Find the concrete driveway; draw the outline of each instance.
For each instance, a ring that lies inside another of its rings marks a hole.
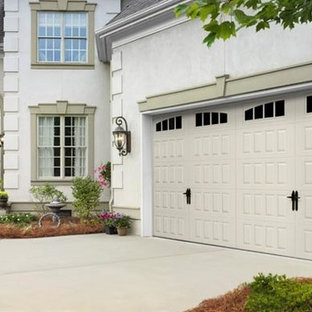
[[[30,312],[76,312],[80,311],[93,312],[181,312],[196,305],[204,299],[218,295],[232,289],[242,282],[249,281],[259,272],[285,273],[290,276],[312,276],[312,262],[208,246],[153,238],[141,238],[133,236],[120,237],[103,234],[89,235],[36,239],[0,240],[0,311]]]

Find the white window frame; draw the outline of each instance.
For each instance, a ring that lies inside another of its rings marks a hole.
[[[38,64],[84,64],[88,63],[89,55],[89,17],[87,12],[73,11],[68,12],[52,11],[37,11],[37,34],[36,38],[37,42],[37,52],[36,50]],[[40,38],[45,39],[53,39],[56,37],[41,37],[39,34],[40,17],[38,16],[41,14],[45,14],[47,13],[59,14],[61,19],[60,42],[60,61],[40,61],[40,51],[39,40]],[[84,61],[65,61],[65,39],[85,39],[81,37],[65,37],[65,14],[84,14],[86,17],[86,56]]]

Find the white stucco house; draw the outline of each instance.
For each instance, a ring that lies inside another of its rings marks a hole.
[[[4,174],[5,188],[9,193],[14,207],[32,201],[28,191],[31,185],[49,181],[69,194],[71,176],[91,174],[96,165],[112,159],[112,187],[103,196],[103,203],[110,201],[114,210],[129,213],[135,220],[135,231],[144,236],[155,236],[256,251],[307,259],[312,259],[312,83],[311,24],[301,25],[290,31],[273,26],[271,30],[255,33],[252,29],[242,31],[237,38],[224,42],[217,42],[210,50],[201,42],[204,37],[200,22],[174,17],[173,8],[182,1],[172,0],[87,0],[44,0],[33,2],[26,0],[5,0],[4,33],[3,129],[5,133]],[[112,143],[112,135],[118,115],[126,119],[131,136],[131,152],[121,157]],[[75,140],[85,143],[78,146],[71,144],[73,137],[69,129],[77,127]]]
[[[2,128],[5,134],[4,153],[4,188],[9,194],[9,199],[12,203],[12,210],[20,210],[31,209],[32,195],[28,192],[31,186],[46,183],[53,183],[72,200],[70,187],[72,177],[77,176],[93,175],[93,169],[110,160],[109,89],[109,66],[100,62],[95,52],[95,43],[94,36],[95,30],[104,25],[120,11],[120,2],[115,0],[104,1],[66,0],[37,1],[19,0],[1,0],[4,7],[3,84],[2,82],[3,119]],[[105,189],[102,200],[103,204],[110,199],[109,189]]]

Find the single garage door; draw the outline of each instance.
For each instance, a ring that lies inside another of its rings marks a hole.
[[[244,249],[303,258],[312,259],[312,97],[307,95],[265,100],[252,103],[219,106],[198,110],[159,116],[154,119],[153,139],[154,195],[153,215],[154,221],[153,233],[156,236]]]

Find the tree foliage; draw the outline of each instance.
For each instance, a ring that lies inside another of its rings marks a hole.
[[[187,4],[180,4],[175,9],[175,13],[178,18],[183,14],[192,19],[200,19],[204,24],[203,28],[208,33],[203,42],[209,47],[214,43],[216,39],[221,39],[226,40],[235,36],[240,29],[254,27],[257,32],[269,28],[271,24],[280,24],[284,29],[288,28],[290,29],[294,28],[296,24],[308,23],[312,21],[312,0],[194,0]]]

